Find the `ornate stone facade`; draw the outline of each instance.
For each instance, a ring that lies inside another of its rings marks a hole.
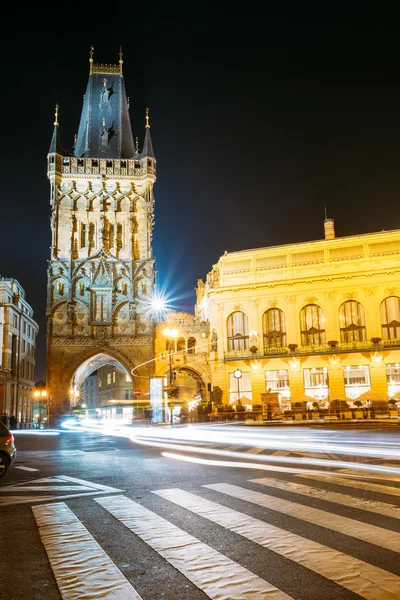
[[[85,362],[88,374],[100,365],[95,356],[103,356],[101,364],[107,364],[107,360],[117,361],[129,373],[136,363],[148,361],[153,353],[153,322],[149,308],[154,288],[154,262],[152,252],[152,232],[154,221],[154,202],[153,187],[156,180],[156,163],[151,143],[148,111],[146,115],[146,133],[142,154],[133,141],[122,74],[122,57],[119,66],[94,65],[91,55],[90,74],[75,151],[73,155],[60,148],[57,108],[53,138],[48,157],[48,175],[50,191],[52,244],[48,270],[47,336],[47,383],[51,396],[51,412],[54,419],[70,409],[69,391],[75,384],[75,373]],[[140,386],[146,390],[152,369],[151,363],[134,373],[140,378]]]

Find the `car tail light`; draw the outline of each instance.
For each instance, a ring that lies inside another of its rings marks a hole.
[[[14,442],[14,438],[13,434],[9,433],[11,434],[8,435],[7,442],[12,443]]]

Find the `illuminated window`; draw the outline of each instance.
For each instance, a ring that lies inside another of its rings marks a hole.
[[[306,394],[318,400],[325,399],[328,395],[328,370],[325,366],[320,368],[308,368],[303,370],[304,382],[304,390]]]
[[[352,342],[362,342],[366,340],[366,332],[364,308],[360,303],[354,300],[349,300],[342,304],[339,309],[339,318],[341,342],[343,343]]]
[[[177,350],[178,352],[187,350],[186,349],[186,342],[184,338],[179,338],[177,341]]]
[[[229,403],[231,404],[241,398],[242,404],[246,404],[244,398],[251,400],[252,398],[252,391],[251,372],[242,372],[242,375],[240,379],[235,378],[233,373],[229,373]]]
[[[279,392],[283,398],[290,398],[289,374],[289,370],[276,370],[272,371],[265,371],[265,387],[266,391]]]
[[[271,308],[264,313],[263,318],[263,329],[264,347],[278,346],[279,347],[286,346],[286,335],[285,316],[282,310],[275,308]]]
[[[187,345],[187,350],[188,354],[195,354],[196,350],[196,340],[194,337],[190,337],[188,340]]]
[[[388,389],[388,395],[391,397],[400,391],[400,363],[394,364],[386,364],[386,378]]]
[[[107,383],[109,386],[112,382],[112,375],[111,373],[107,373]]]
[[[112,373],[112,382],[115,383],[116,381],[116,373],[114,370]]]
[[[325,320],[322,309],[317,304],[311,304],[306,306],[301,310],[300,315],[301,343],[303,346],[316,345],[320,345],[325,343]]]
[[[381,303],[380,310],[382,333],[382,338],[387,340],[392,339],[400,339],[400,298],[396,296],[392,296],[387,298]]]
[[[343,368],[344,376],[345,392],[347,397],[354,400],[359,396],[371,389],[370,380],[369,367],[366,365],[361,365],[357,366],[347,366]]]
[[[131,379],[129,375],[127,373],[126,375],[126,382],[131,382]]]
[[[249,345],[249,328],[247,315],[242,312],[238,311],[233,313],[228,317],[227,322],[228,344],[228,351],[239,351],[248,349]]]

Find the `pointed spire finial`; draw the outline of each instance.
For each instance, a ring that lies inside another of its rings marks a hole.
[[[121,57],[123,57],[122,46],[120,46],[119,60],[120,68],[120,72],[122,73],[123,58]]]
[[[148,128],[150,128],[149,119],[149,109],[150,108],[146,107],[146,123],[145,127]]]
[[[58,126],[59,125],[58,120],[58,113],[59,107],[58,102],[55,107],[55,117],[54,126]]]
[[[139,154],[139,141],[137,136],[135,139],[135,154]]]
[[[91,45],[90,50],[90,56],[89,60],[90,64],[90,74],[92,73],[93,65],[93,61],[94,49],[93,45]]]
[[[102,124],[104,128],[106,124],[106,122],[105,117],[103,117],[103,119]]]

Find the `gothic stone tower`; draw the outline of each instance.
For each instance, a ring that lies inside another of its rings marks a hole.
[[[73,154],[63,150],[60,142],[57,106],[53,135],[48,155],[48,176],[50,187],[52,246],[48,269],[47,340],[47,383],[51,396],[51,417],[56,419],[71,409],[70,389],[78,389],[88,375],[101,365],[108,364],[119,365],[129,374],[133,367],[150,360],[153,354],[153,322],[149,308],[154,288],[154,263],[152,253],[152,237],[154,201],[153,188],[156,178],[156,163],[151,142],[148,109],[146,113],[145,134],[142,153],[133,139],[122,70],[122,52],[118,65],[94,64],[92,47],[90,54],[90,72]],[[132,385],[148,391],[153,362],[135,370]]]

